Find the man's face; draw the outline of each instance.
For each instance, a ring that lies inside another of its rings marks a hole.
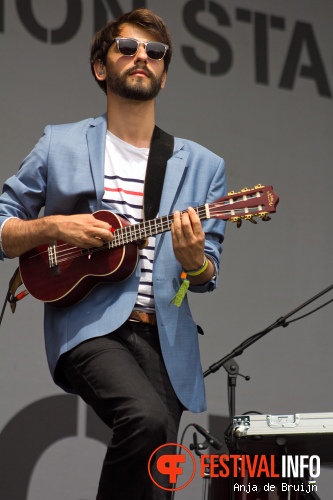
[[[105,71],[107,72],[105,78],[107,85],[108,91],[125,98],[140,101],[147,101],[155,98],[158,94],[161,88],[165,86],[166,76],[163,60],[153,60],[148,58],[144,45],[140,45],[137,53],[133,56],[124,56],[118,51],[117,44],[113,43],[108,52]],[[124,37],[133,38],[143,42],[150,41],[159,41],[141,27],[129,24],[125,24],[122,28],[119,37]]]

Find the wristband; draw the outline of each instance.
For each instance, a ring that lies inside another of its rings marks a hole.
[[[176,294],[170,302],[169,305],[172,303],[178,307],[180,307],[190,285],[190,281],[187,278],[187,276],[192,277],[198,276],[202,274],[208,267],[209,263],[209,259],[208,259],[205,254],[205,258],[203,263],[197,270],[187,271],[183,270],[180,276],[181,284]]]
[[[191,277],[195,277],[200,275],[203,273],[204,273],[208,266],[208,260],[206,256],[206,254],[202,265],[198,268],[194,270],[190,271],[185,271],[187,275]]]

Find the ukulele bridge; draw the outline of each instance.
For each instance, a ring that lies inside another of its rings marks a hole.
[[[56,242],[54,242],[48,245],[48,252],[49,266],[51,270],[53,276],[57,276],[60,275],[60,270],[57,259],[57,249]]]

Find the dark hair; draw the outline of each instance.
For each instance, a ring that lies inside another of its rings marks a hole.
[[[106,93],[106,82],[98,80],[95,75],[94,68],[94,63],[99,60],[106,64],[107,53],[111,43],[114,38],[120,35],[121,29],[124,24],[133,24],[142,27],[155,37],[161,42],[167,44],[169,47],[164,57],[164,61],[165,71],[167,71],[172,57],[172,43],[170,33],[168,28],[162,19],[150,10],[145,8],[139,8],[124,14],[108,24],[94,35],[91,46],[90,59],[91,70],[95,79],[104,92]]]

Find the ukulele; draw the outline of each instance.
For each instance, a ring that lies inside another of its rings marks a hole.
[[[106,242],[100,247],[93,247],[86,249],[80,248],[59,240],[39,246],[23,254],[19,259],[19,264],[22,281],[29,293],[37,299],[61,307],[70,306],[80,301],[97,285],[106,282],[118,282],[127,279],[137,267],[139,247],[147,238],[170,230],[173,220],[173,215],[167,215],[132,225],[127,220],[112,212],[105,210],[101,210],[93,213],[94,218],[111,224],[114,238],[111,242]],[[231,191],[225,196],[212,203],[207,203],[194,209],[201,220],[212,218],[235,222],[240,226],[243,220],[248,220],[256,224],[254,217],[260,217],[263,221],[270,220],[269,213],[275,212],[279,198],[273,191],[272,186],[263,186],[259,184],[253,189],[245,188],[238,192]]]

